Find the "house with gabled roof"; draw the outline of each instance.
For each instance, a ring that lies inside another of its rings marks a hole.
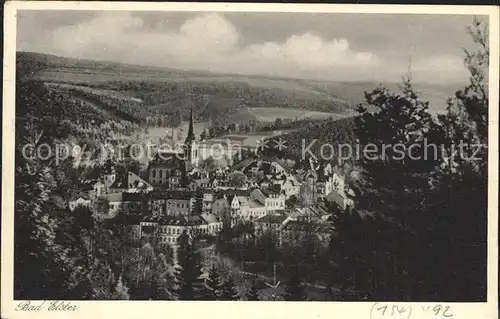
[[[340,209],[345,210],[349,207],[351,208],[355,205],[351,197],[353,195],[352,191],[348,191],[348,193],[342,192],[336,191],[338,190],[333,190],[325,199],[326,199],[326,201],[334,204],[338,206]]]
[[[274,181],[274,184],[279,186],[280,192],[281,190],[284,194],[286,199],[288,199],[292,196],[299,197],[301,183],[296,180],[293,176],[290,176],[285,179],[282,179]]]
[[[248,202],[247,219],[252,220],[259,218],[266,215],[267,211],[266,206],[259,201],[250,198]]]
[[[128,171],[123,173],[117,174],[113,182],[109,187],[109,191],[114,193],[119,192],[138,193],[140,192],[145,193],[153,191],[153,186],[148,183],[136,174],[132,172]]]
[[[68,202],[68,208],[71,210],[69,211],[73,211],[78,207],[84,207],[91,208],[92,204],[92,202],[88,195],[81,193],[83,194],[81,194],[73,200]]]
[[[109,204],[109,216],[115,216],[119,214],[137,214],[141,213],[142,208],[141,203],[144,195],[136,193],[120,192],[115,193],[111,193],[102,197],[108,200]]]
[[[265,206],[265,207],[268,212],[275,211],[281,211],[285,209],[285,195],[272,189],[254,189],[250,194],[250,199],[258,202]]]
[[[150,162],[148,166],[148,175],[149,181],[154,187],[167,188],[172,188],[180,185],[183,177],[186,171],[186,167],[185,156],[183,152],[178,150],[163,150],[159,149],[155,156]]]
[[[254,220],[253,223],[254,223],[255,235],[258,236],[262,235],[265,231],[272,231],[278,233],[280,232],[282,227],[289,218],[289,217],[283,214],[268,214]]]

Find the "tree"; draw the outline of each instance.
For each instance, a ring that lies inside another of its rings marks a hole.
[[[213,171],[217,168],[217,164],[215,160],[212,156],[210,156],[200,163],[200,168],[204,170],[209,172]]]
[[[282,119],[278,117],[278,118],[275,119],[274,125],[274,129],[279,129],[281,128],[283,124],[283,120]]]
[[[374,111],[368,112],[366,107],[359,107],[360,116],[356,120],[356,134],[362,146],[371,144],[378,147],[378,156],[365,157],[359,162],[361,169],[360,178],[351,182],[351,188],[355,191],[354,208],[351,212],[334,214],[335,232],[332,244],[336,253],[332,257],[336,265],[336,278],[341,288],[355,291],[358,299],[367,296],[379,300],[485,300],[487,183],[486,173],[480,167],[485,167],[486,157],[480,155],[477,162],[459,155],[443,157],[437,152],[429,157],[422,152],[427,151],[425,145],[443,145],[449,155],[455,141],[487,141],[485,131],[487,102],[485,77],[480,72],[481,67],[487,68],[487,42],[481,29],[484,24],[476,22],[471,33],[481,49],[476,54],[466,53],[465,61],[471,74],[471,84],[449,101],[448,113],[436,120],[428,113],[428,103],[421,101],[411,85],[411,76],[402,84],[402,94],[394,94],[382,87],[366,94],[366,101]],[[406,153],[402,157],[393,147],[386,148],[385,153],[380,153],[384,146],[401,144]],[[465,155],[472,151],[466,148]]]
[[[315,201],[315,182],[314,178],[309,178],[303,182],[300,188],[300,194],[299,192],[300,202],[303,207],[309,207],[314,205]]]
[[[202,300],[207,295],[203,280],[201,277],[202,273],[201,266],[201,255],[194,243],[189,242],[187,234],[182,234],[184,235],[181,241],[178,253],[178,263],[176,273],[176,277],[178,286],[177,293],[179,300]]]
[[[292,208],[298,203],[298,199],[295,195],[291,195],[290,198],[285,201],[286,207],[288,208]]]
[[[219,279],[219,276],[216,269],[215,264],[212,264],[212,266],[208,274],[208,278],[206,282],[208,289],[207,299],[210,300],[219,300],[220,297],[222,292],[222,286]]]
[[[208,134],[206,130],[207,129],[203,129],[201,133],[200,134],[200,141],[204,141],[204,140],[208,139]]]
[[[220,297],[220,300],[228,300],[230,301],[239,300],[239,296],[236,290],[235,284],[233,279],[230,275],[227,280],[224,281],[222,285],[222,289]]]
[[[99,215],[103,216],[104,215],[108,215],[109,213],[110,206],[109,205],[109,201],[108,199],[103,197],[98,197],[94,202],[94,211],[99,217]]]
[[[256,301],[260,300],[259,290],[257,288],[255,278],[254,280],[253,278],[251,287],[247,294],[247,300],[250,301]]]
[[[131,298],[128,293],[128,289],[123,282],[122,276],[119,277],[118,281],[115,280],[115,276],[107,262],[100,261],[96,259],[94,264],[91,268],[91,275],[93,279],[93,284],[94,290],[93,299],[102,300],[127,300]]]
[[[221,213],[222,227],[221,231],[219,233],[216,238],[216,248],[218,252],[223,253],[228,253],[232,245],[233,232],[232,229],[232,221],[230,209],[226,207]]]
[[[203,194],[201,190],[202,189],[197,189],[195,193],[195,203],[194,207],[193,212],[195,215],[201,215],[203,212]]]
[[[408,251],[413,251],[417,241],[413,228],[416,216],[420,215],[422,198],[429,190],[428,178],[437,163],[437,159],[423,157],[424,141],[434,142],[432,134],[436,131],[436,126],[427,110],[429,104],[420,100],[412,87],[410,77],[403,84],[400,94],[395,94],[381,87],[365,94],[367,103],[376,111],[370,113],[364,105],[357,107],[360,115],[356,120],[356,132],[361,145],[373,145],[379,152],[374,156],[366,156],[360,159],[361,173],[359,183],[350,185],[356,194],[354,199],[357,212],[350,214],[335,214],[337,233],[348,237],[337,236],[339,247],[355,239],[359,244],[355,249],[337,248],[348,255],[338,255],[335,261],[344,279],[351,278],[350,284],[354,290],[371,292],[375,298],[406,300],[416,286],[415,278],[406,275],[412,266],[408,256]],[[400,156],[394,147],[385,148],[395,144],[403,145],[405,150],[414,151],[407,156]],[[337,224],[352,228],[350,231],[338,228]],[[358,230],[351,234],[352,229],[365,229],[364,234]],[[356,267],[351,264],[354,260],[358,261]],[[397,245],[393,244],[392,240],[397,240]],[[379,266],[384,265],[385,269]]]
[[[78,243],[80,247],[76,251],[71,245],[78,242],[65,242],[73,236],[62,236],[60,229],[61,224],[57,216],[61,209],[51,200],[52,192],[57,186],[54,176],[54,168],[48,161],[44,161],[36,156],[23,156],[21,150],[23,146],[19,143],[25,139],[35,147],[44,142],[48,142],[44,136],[32,126],[32,122],[25,123],[20,120],[15,132],[21,136],[16,139],[15,206],[14,239],[14,298],[19,299],[59,299],[63,297],[75,299],[89,299],[92,293],[87,271],[88,260],[80,253],[85,249]]]
[[[182,123],[182,116],[179,110],[177,109],[174,114],[172,118],[171,119],[171,126],[174,127],[179,127]]]
[[[172,267],[168,262],[167,257],[162,253],[157,253],[155,249],[151,243],[147,242],[139,249],[138,259],[134,262],[128,277],[129,281],[133,283],[130,292],[132,299],[139,300],[169,300],[174,299],[174,288],[175,279],[172,273]]]
[[[242,187],[245,185],[246,181],[246,175],[243,173],[239,171],[235,171],[231,173],[230,173],[228,177],[228,185],[234,187]]]
[[[447,146],[447,154],[452,154],[453,144],[466,143],[457,154],[443,158],[433,177],[434,192],[429,207],[433,227],[429,227],[425,238],[427,242],[436,252],[433,258],[428,258],[429,265],[439,270],[434,277],[428,278],[434,283],[431,298],[438,298],[444,295],[451,300],[486,300],[487,228],[488,176],[487,169],[488,147],[488,82],[489,60],[488,24],[475,18],[468,30],[477,48],[474,52],[465,51],[464,62],[470,74],[470,83],[448,100],[447,114],[438,116],[444,138],[443,144]],[[446,239],[436,242],[441,233],[447,233]],[[474,144],[481,145],[476,155],[476,147],[469,147]]]
[[[285,292],[282,297],[287,301],[303,301],[307,300],[307,295],[304,290],[304,285],[300,282],[299,271],[298,266],[293,266],[291,271],[289,280],[286,283],[285,288]]]

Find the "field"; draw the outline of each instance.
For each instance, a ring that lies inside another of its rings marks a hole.
[[[249,112],[255,116],[257,120],[267,122],[274,122],[277,118],[288,119],[299,119],[308,118],[315,119],[338,118],[342,118],[348,115],[323,112],[312,111],[293,109],[270,107],[258,107],[256,108],[249,108]]]
[[[270,122],[278,118],[306,118],[322,119],[331,117],[341,118],[354,114],[356,106],[364,101],[364,92],[376,88],[380,83],[368,82],[321,81],[222,74],[177,70],[135,65],[129,65],[103,61],[79,60],[36,53],[18,52],[16,63],[19,77],[35,79],[63,89],[72,89],[95,95],[102,103],[110,103],[126,117],[132,117],[140,121],[152,116],[171,116],[178,112],[185,121],[189,117],[189,109],[193,108],[197,121],[220,124],[257,122]],[[421,95],[422,99],[430,102],[431,113],[441,112],[445,109],[447,96],[454,95],[455,87],[418,84],[414,86]],[[393,83],[382,84],[393,91],[399,91],[398,85]]]
[[[53,88],[65,90],[74,89],[84,92],[93,94],[97,95],[106,96],[120,100],[127,100],[142,103],[142,100],[131,96],[126,95],[120,92],[115,91],[106,89],[102,89],[85,86],[74,84],[70,84],[51,82],[45,82],[45,86],[46,85]]]

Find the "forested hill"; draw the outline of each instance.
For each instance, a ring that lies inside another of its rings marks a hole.
[[[264,150],[264,155],[268,155],[272,157],[287,158],[302,162],[308,158],[317,159],[323,158],[328,161],[336,162],[339,157],[339,147],[341,152],[345,152],[347,147],[354,150],[356,140],[355,127],[355,116],[342,119],[331,119],[311,121],[305,120],[293,123],[293,127],[294,131],[271,139],[267,144],[268,147]],[[353,163],[353,158],[349,158],[348,162]]]
[[[315,117],[329,118],[331,114],[344,115],[352,115],[356,105],[364,101],[364,92],[372,90],[379,83],[369,82],[350,83],[335,81],[322,81],[208,73],[179,70],[147,66],[131,65],[102,61],[83,60],[29,52],[17,52],[17,62],[18,78],[28,78],[42,81],[46,83],[72,85],[73,91],[84,91],[88,98],[96,99],[140,120],[155,116],[172,116],[178,112],[186,119],[192,104],[197,119],[226,123],[230,122],[241,123],[252,121],[274,121],[276,113],[285,118],[301,118],[310,117],[313,111]],[[431,108],[444,109],[446,98],[455,92],[444,87],[432,86],[421,86],[418,90],[431,101]],[[116,101],[118,94],[122,99]]]

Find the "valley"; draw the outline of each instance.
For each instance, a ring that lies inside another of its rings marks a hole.
[[[345,82],[261,77],[186,71],[100,61],[81,60],[27,52],[17,52],[18,78],[44,82],[53,89],[85,95],[87,99],[100,100],[97,104],[110,105],[118,119],[145,123],[147,118],[162,116],[170,117],[179,115],[185,121],[192,106],[196,122],[211,122],[221,126],[231,123],[274,122],[277,118],[288,119],[313,119],[342,118],[355,114],[356,105],[364,102],[364,92],[377,87],[380,83],[366,82]],[[454,93],[454,89],[444,86],[416,85],[416,90],[422,93],[422,97],[430,102],[431,111],[435,113],[443,112],[446,105],[446,98]],[[387,88],[397,90],[397,84],[383,83]]]

